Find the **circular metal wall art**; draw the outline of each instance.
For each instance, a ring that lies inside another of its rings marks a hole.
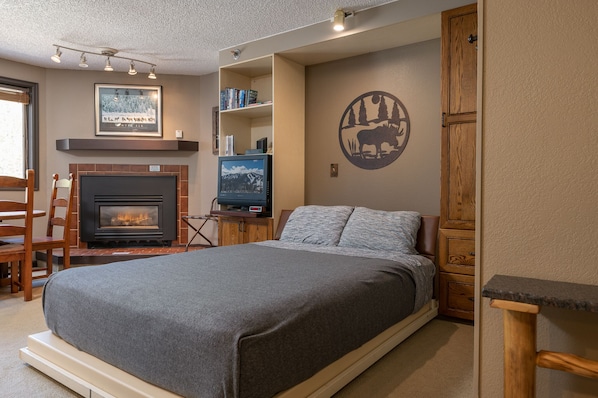
[[[410,131],[410,120],[406,108],[397,97],[389,93],[381,91],[371,91],[357,97],[346,109],[340,121],[339,128],[339,143],[344,154],[349,161],[356,166],[365,169],[377,169],[385,167],[394,162],[403,152],[408,142]]]

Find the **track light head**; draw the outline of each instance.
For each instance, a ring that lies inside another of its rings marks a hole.
[[[61,58],[62,52],[60,51],[60,47],[56,47],[56,52],[55,54],[51,56],[51,60],[57,63],[60,63],[61,61],[60,56]]]
[[[83,68],[87,68],[88,66],[86,58],[85,53],[82,53],[80,59],[80,61],[79,66]]]
[[[134,63],[135,62],[131,61],[130,66],[130,68],[128,72],[129,75],[136,75],[137,73],[136,69],[135,68]]]
[[[104,71],[113,71],[113,67],[111,65],[110,61],[110,57],[108,56],[106,60],[105,67],[104,66]]]
[[[333,29],[336,31],[340,32],[344,30],[345,28],[345,19],[348,17],[352,17],[356,14],[355,13],[354,11],[346,11],[342,9],[337,9],[334,14],[333,19],[332,17]]]
[[[333,28],[335,31],[339,31],[339,32],[344,30],[344,26],[345,14],[344,10],[340,9],[339,9],[335,11],[333,19]]]
[[[157,78],[155,74],[155,68],[153,65],[150,70],[150,72],[148,76],[149,79],[155,79]]]

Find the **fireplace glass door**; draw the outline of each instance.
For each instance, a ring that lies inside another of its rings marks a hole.
[[[139,206],[135,205],[107,205],[109,206],[99,205],[99,224],[100,229],[111,228],[128,228],[151,229],[159,229],[159,206],[155,205],[143,205]]]

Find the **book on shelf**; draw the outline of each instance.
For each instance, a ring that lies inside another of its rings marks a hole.
[[[257,97],[258,93],[256,90],[246,89],[248,90],[229,87],[227,87],[220,91],[220,110],[227,110],[232,109],[243,108],[257,103]]]

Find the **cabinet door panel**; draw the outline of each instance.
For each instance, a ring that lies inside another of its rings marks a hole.
[[[219,240],[218,245],[221,246],[233,245],[243,243],[243,235],[241,229],[241,225],[242,219],[233,219],[220,217],[219,222]]]
[[[477,57],[476,42],[472,39],[477,37],[477,4],[462,7],[442,12],[442,65],[441,106],[443,114],[443,123],[441,135],[441,205],[440,228],[475,229],[475,186],[476,162],[475,155],[476,147]]]
[[[470,320],[474,320],[474,277],[467,275],[460,275],[441,272],[439,276],[439,292],[440,296],[439,305],[439,314]]]
[[[245,243],[258,242],[272,239],[272,218],[267,219],[247,220],[246,221],[244,229],[245,239]]]
[[[442,61],[442,109],[449,118],[453,115],[476,113],[477,89],[477,41],[470,42],[469,37],[477,37],[477,5],[473,4],[442,13],[442,39],[441,43]]]
[[[475,275],[475,231],[469,230],[463,230],[441,229],[439,235],[439,257],[438,262],[440,270],[446,272],[468,275]]]
[[[476,138],[476,126],[475,122],[452,124],[442,130],[442,155],[441,160],[443,175],[441,190],[441,203],[443,207],[441,213],[441,228],[452,228],[475,229],[476,162],[475,158]]]

